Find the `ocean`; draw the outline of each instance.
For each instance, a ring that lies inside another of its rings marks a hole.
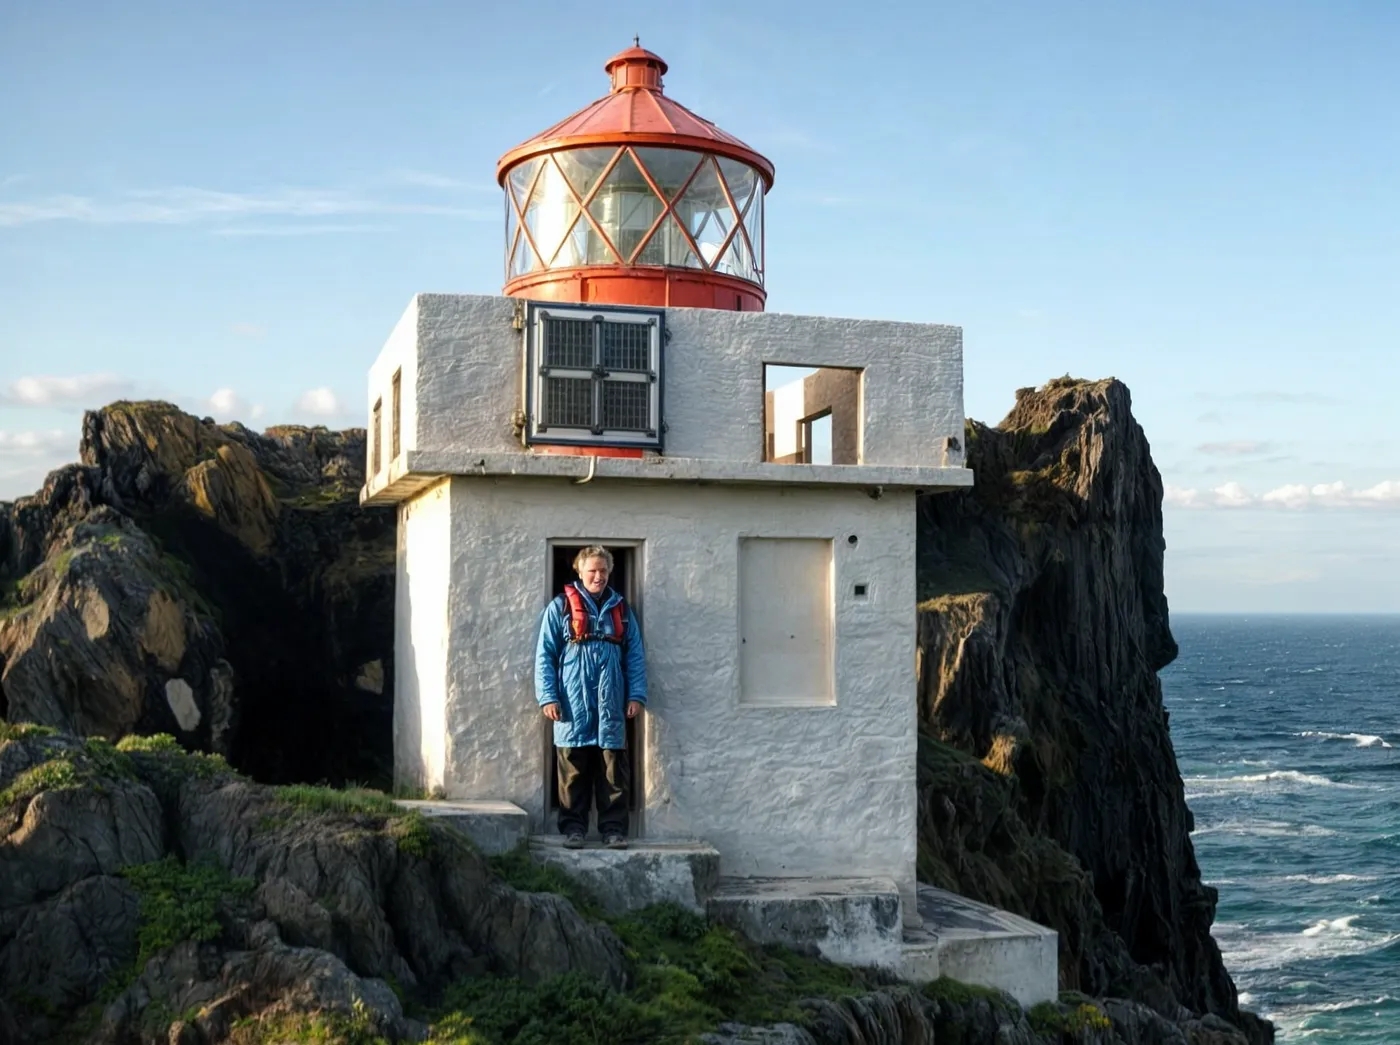
[[[1193,839],[1203,878],[1220,892],[1214,935],[1240,992],[1240,1004],[1275,1021],[1281,1042],[1343,1042],[1358,1045],[1400,1044],[1400,617],[1205,616],[1173,615],[1171,623],[1181,654],[1161,675],[1173,740],[1195,824]]]

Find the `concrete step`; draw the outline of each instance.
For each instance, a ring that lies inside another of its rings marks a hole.
[[[694,842],[656,842],[632,840],[627,850],[604,849],[598,841],[588,842],[583,849],[566,849],[560,836],[533,836],[530,841],[531,853],[539,860],[558,866],[576,879],[597,898],[600,904],[611,914],[625,914],[657,903],[670,902],[697,913],[704,913],[706,903],[719,879],[719,853],[710,845]]]
[[[488,855],[497,855],[515,848],[529,837],[529,816],[522,808],[510,802],[486,800],[476,801],[397,800],[396,804],[403,808],[416,811],[425,816],[440,819],[466,834],[480,851]]]
[[[705,908],[714,921],[731,926],[757,942],[786,945],[842,964],[898,968],[902,958],[902,915],[899,891],[892,880],[881,878],[723,878]]]
[[[900,973],[906,980],[923,981],[942,975],[959,981],[1004,990],[1026,1007],[1058,998],[1058,933],[1014,914],[923,884],[918,886],[918,908],[924,928],[907,933]],[[930,938],[935,942],[936,961],[930,961]]]

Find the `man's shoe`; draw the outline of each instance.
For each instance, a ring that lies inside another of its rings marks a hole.
[[[584,847],[585,842],[585,838],[583,834],[578,832],[571,832],[566,836],[563,844],[565,848],[572,849],[580,849]]]
[[[626,837],[620,834],[608,834],[603,841],[604,847],[610,849],[624,849],[628,848],[628,841]]]

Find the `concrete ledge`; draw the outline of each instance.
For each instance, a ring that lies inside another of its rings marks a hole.
[[[515,848],[529,837],[529,817],[525,811],[512,803],[504,801],[449,801],[397,800],[397,805],[443,821],[466,834],[477,848],[488,855],[497,855]]]
[[[724,878],[705,908],[712,919],[736,929],[759,943],[785,945],[802,951],[817,953],[828,960],[849,965],[896,967],[900,964],[903,929],[899,891],[892,880],[877,878]]]
[[[1005,990],[1026,1008],[1042,1002],[1058,999],[1058,933],[1011,913],[927,885],[918,886],[918,910],[924,921],[924,934],[937,937],[937,973],[962,982]],[[900,971],[908,980],[928,979],[926,953],[916,950]]]
[[[530,841],[531,853],[539,860],[558,866],[580,882],[610,914],[622,914],[658,903],[671,902],[697,913],[704,913],[706,901],[719,879],[719,853],[711,846],[701,843],[633,842],[627,850],[604,849],[596,842],[577,850],[566,849],[558,836],[536,836]]]
[[[441,478],[453,475],[481,477],[525,476],[575,480],[589,477],[644,481],[822,486],[843,485],[870,488],[932,490],[969,487],[973,484],[973,471],[961,466],[831,465],[783,464],[762,462],[657,456],[636,459],[548,454],[453,451],[426,452],[409,450],[392,460],[382,475],[365,485],[360,492],[361,505],[382,505],[406,499]]]

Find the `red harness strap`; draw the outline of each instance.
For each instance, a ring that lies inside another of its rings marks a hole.
[[[571,584],[565,588],[563,594],[569,611],[570,623],[570,642],[605,641],[620,645],[623,641],[626,621],[624,603],[620,600],[611,608],[610,615],[612,619],[612,635],[594,634],[592,630],[592,617],[587,608],[584,598],[575,585]]]

